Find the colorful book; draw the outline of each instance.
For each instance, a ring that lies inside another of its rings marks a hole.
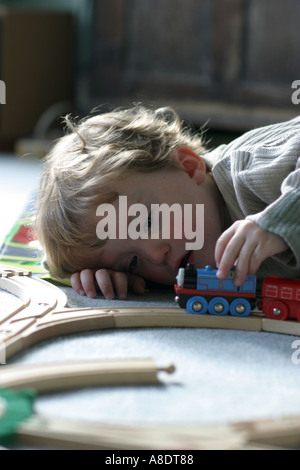
[[[70,285],[69,279],[60,279],[53,277],[43,264],[44,258],[43,251],[37,238],[37,235],[34,227],[35,211],[35,205],[36,197],[32,196],[20,216],[16,221],[9,232],[6,236],[0,249],[0,264],[31,271],[32,275],[46,280],[58,282],[63,284]]]

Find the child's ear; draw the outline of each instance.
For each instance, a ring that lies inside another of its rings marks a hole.
[[[186,172],[190,177],[192,179],[198,184],[200,184],[204,181],[206,173],[206,166],[204,160],[198,155],[189,148],[184,146],[176,148],[176,156],[175,156],[178,166]]]

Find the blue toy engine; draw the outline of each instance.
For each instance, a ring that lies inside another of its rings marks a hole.
[[[177,277],[177,283],[175,286],[176,300],[182,308],[186,308],[190,314],[204,314],[208,312],[213,315],[227,315],[229,312],[232,316],[247,317],[255,306],[256,302],[256,276],[247,276],[246,280],[243,285],[239,287],[234,285],[234,279],[235,269],[231,270],[226,278],[222,280],[217,278],[216,273],[217,271],[208,266],[203,269],[194,269],[194,265],[188,265],[187,268],[180,268]]]

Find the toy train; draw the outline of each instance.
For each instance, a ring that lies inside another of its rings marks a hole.
[[[193,265],[189,264],[186,268],[180,268],[177,277],[177,283],[175,287],[176,296],[175,300],[181,308],[185,308],[191,314],[231,315],[238,317],[246,317],[256,308],[266,314],[268,318],[280,320],[293,319],[300,322],[300,279],[286,279],[274,276],[269,276],[264,279],[262,286],[261,298],[257,297],[256,276],[252,276],[248,275],[243,285],[239,287],[234,285],[234,279],[235,269],[231,270],[225,279],[218,279],[216,275],[216,270],[207,265],[204,269],[194,269]]]

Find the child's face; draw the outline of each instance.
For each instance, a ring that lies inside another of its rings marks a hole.
[[[130,271],[146,279],[165,284],[174,284],[179,267],[184,266],[189,262],[198,267],[202,267],[208,264],[215,266],[214,251],[216,242],[222,231],[222,222],[223,202],[212,176],[206,173],[203,160],[193,157],[192,161],[179,162],[180,170],[161,170],[150,173],[133,173],[129,176],[111,185],[110,189],[119,193],[120,196],[127,196],[127,206],[136,203],[145,205],[149,211],[152,204],[166,204],[170,206],[175,203],[180,204],[184,212],[184,204],[190,204],[195,210],[196,204],[204,204],[204,228],[200,227],[204,236],[204,244],[202,248],[194,251],[186,250],[186,243],[193,241],[185,237],[185,229],[182,230],[183,236],[179,239],[174,238],[174,225],[171,220],[170,239],[153,239],[150,232],[151,218],[148,219],[149,233],[148,239],[133,239],[128,236],[124,239],[108,239],[102,248],[93,254],[93,268],[104,268],[119,271]],[[117,233],[118,235],[119,200],[114,203],[117,214]],[[121,214],[129,224],[135,217]],[[192,219],[194,231],[196,227],[196,217],[194,209]],[[97,222],[102,218],[96,217]],[[97,257],[99,261],[99,267],[97,263]],[[192,158],[191,154],[188,158]]]

